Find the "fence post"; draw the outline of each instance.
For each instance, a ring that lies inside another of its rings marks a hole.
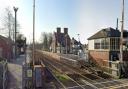
[[[5,70],[4,69],[4,63],[3,66],[3,89],[4,89],[4,76],[5,78],[4,74]]]

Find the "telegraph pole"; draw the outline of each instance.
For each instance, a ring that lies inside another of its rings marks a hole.
[[[32,78],[33,82],[33,89],[35,89],[35,84],[34,77],[35,69],[34,71],[35,59],[35,0],[33,0],[33,45],[32,56],[33,68],[33,74]]]
[[[32,56],[33,63],[33,67],[35,64],[35,0],[33,0],[33,49],[32,53],[33,57]]]
[[[120,61],[122,64],[123,60],[123,36],[124,24],[124,0],[122,0],[122,17],[121,26],[121,30],[120,43]]]
[[[14,7],[13,7],[15,14],[15,59],[16,61],[17,53],[17,47],[16,38],[17,34],[16,36],[17,32],[17,14],[18,8]]]

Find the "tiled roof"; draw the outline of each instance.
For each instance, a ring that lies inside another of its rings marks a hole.
[[[101,30],[95,34],[88,38],[88,40],[101,38],[112,37],[120,37],[120,31],[110,27],[108,28],[106,28]]]

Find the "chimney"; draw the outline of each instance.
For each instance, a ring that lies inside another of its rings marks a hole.
[[[61,33],[61,28],[59,27],[57,27],[57,33]]]
[[[116,30],[118,30],[118,17],[117,19]]]
[[[68,34],[68,28],[64,28],[64,34]]]

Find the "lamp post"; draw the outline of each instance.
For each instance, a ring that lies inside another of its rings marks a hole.
[[[78,38],[78,41],[80,41],[80,36],[79,38],[80,34],[77,34]]]
[[[13,7],[15,14],[15,59],[16,61],[17,53],[17,45],[16,41],[17,31],[17,14],[18,8],[17,7]]]
[[[79,41],[78,46],[79,48],[80,46],[80,34],[76,34],[78,35],[78,43]]]

